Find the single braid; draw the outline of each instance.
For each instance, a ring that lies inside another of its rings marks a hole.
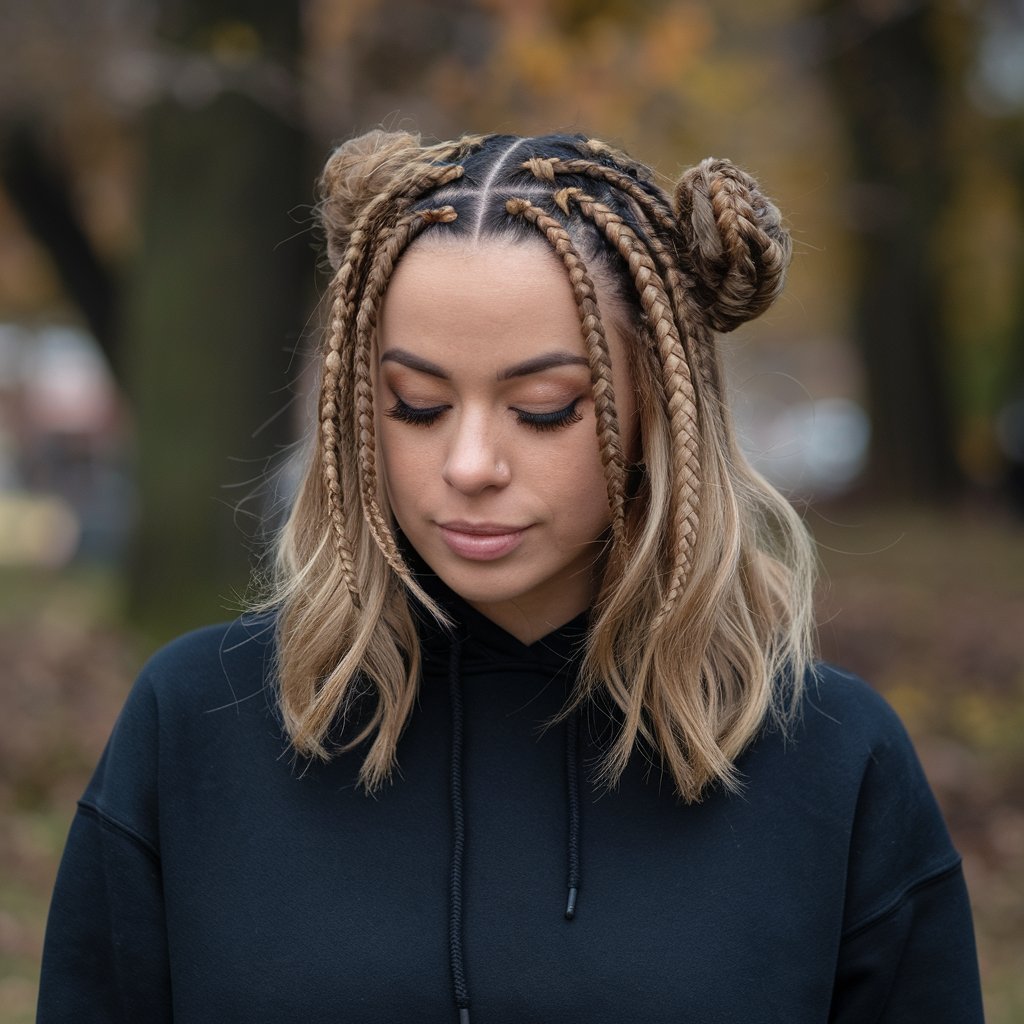
[[[365,285],[356,318],[356,341],[353,363],[355,417],[360,477],[360,493],[364,515],[374,538],[389,563],[403,579],[408,579],[408,570],[400,553],[392,530],[381,510],[378,498],[373,390],[370,365],[372,349],[380,305],[399,256],[429,224],[455,221],[457,214],[452,206],[405,213],[378,238],[373,261],[367,272]]]
[[[423,148],[424,157],[436,163],[460,161],[482,146],[487,140],[487,135],[467,134],[454,141],[437,143]]]
[[[353,450],[351,421],[340,412],[351,408],[351,391],[353,346],[346,343],[354,317],[357,284],[365,257],[365,229],[360,225],[354,231],[344,259],[332,283],[333,296],[331,325],[325,358],[321,399],[322,457],[328,496],[328,512],[345,583],[357,607],[361,605],[358,579],[349,529],[345,495],[353,494],[357,483],[350,460],[344,458],[344,453]]]
[[[699,506],[701,483],[698,408],[692,373],[681,338],[684,327],[676,322],[671,301],[654,261],[632,228],[613,210],[577,189],[565,189],[563,202],[575,201],[583,215],[592,221],[619,253],[628,266],[643,310],[653,331],[661,366],[673,439],[673,458],[675,474],[674,503],[675,554],[661,614],[666,613],[676,601],[690,573],[699,524]]]
[[[508,214],[522,217],[543,233],[566,268],[578,310],[589,363],[598,437],[612,517],[614,536],[620,551],[625,551],[626,468],[614,398],[613,376],[607,339],[597,303],[596,292],[585,265],[562,224],[526,199],[514,198],[505,202]]]
[[[603,157],[611,161],[618,167],[626,170],[637,179],[647,182],[654,181],[654,173],[650,167],[633,158],[624,151],[604,141],[595,138],[579,139],[575,148],[586,156]]]
[[[343,495],[347,489],[342,487],[342,477],[346,471],[340,456],[342,431],[340,409],[346,407],[347,392],[344,362],[341,346],[349,316],[346,306],[348,301],[347,275],[351,272],[351,264],[346,262],[336,276],[332,286],[334,294],[327,354],[325,358],[320,407],[321,439],[322,449],[321,456],[327,492],[328,514],[345,584],[356,607],[361,607],[361,602],[353,551],[347,526],[347,512]]]

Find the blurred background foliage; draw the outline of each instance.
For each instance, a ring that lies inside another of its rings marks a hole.
[[[46,901],[70,815],[139,662],[157,641],[240,608],[262,532],[288,499],[291,454],[305,431],[306,354],[317,338],[324,282],[312,207],[315,176],[333,142],[380,123],[446,139],[466,131],[534,132],[579,128],[621,145],[654,165],[667,183],[705,155],[728,156],[755,173],[785,212],[796,243],[787,295],[762,319],[722,341],[743,442],[757,465],[802,507],[821,545],[822,651],[878,684],[908,722],[965,858],[976,910],[989,1020],[1024,1021],[1024,555],[1024,11],[1018,0],[406,0],[4,0],[0,106],[0,650],[0,1024],[31,1020]]]

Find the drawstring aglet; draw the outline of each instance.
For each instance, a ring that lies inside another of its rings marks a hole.
[[[565,920],[571,920],[574,918],[578,891],[576,886],[570,886],[568,893],[568,898],[565,913]]]

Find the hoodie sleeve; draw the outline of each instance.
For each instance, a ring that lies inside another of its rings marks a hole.
[[[159,729],[156,700],[145,676],[140,677],[129,697],[72,823],[51,902],[43,955],[37,1023],[73,1022],[77,1024],[125,1024],[142,1021],[153,1024],[171,1020],[171,997],[156,811],[156,785]]]
[[[921,883],[891,910],[843,939],[830,1022],[836,1024],[980,1024],[983,1020],[977,962],[968,898],[960,865]]]
[[[851,837],[843,928],[830,1019],[831,1024],[980,1024],[984,1019],[971,911],[960,859],[908,735],[895,713],[877,694],[872,694],[874,726],[865,738],[866,754]]]

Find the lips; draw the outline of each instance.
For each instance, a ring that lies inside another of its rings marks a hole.
[[[447,546],[457,555],[470,560],[483,561],[499,559],[519,546],[528,527],[522,527],[500,524],[454,521],[438,524],[440,533]]]

